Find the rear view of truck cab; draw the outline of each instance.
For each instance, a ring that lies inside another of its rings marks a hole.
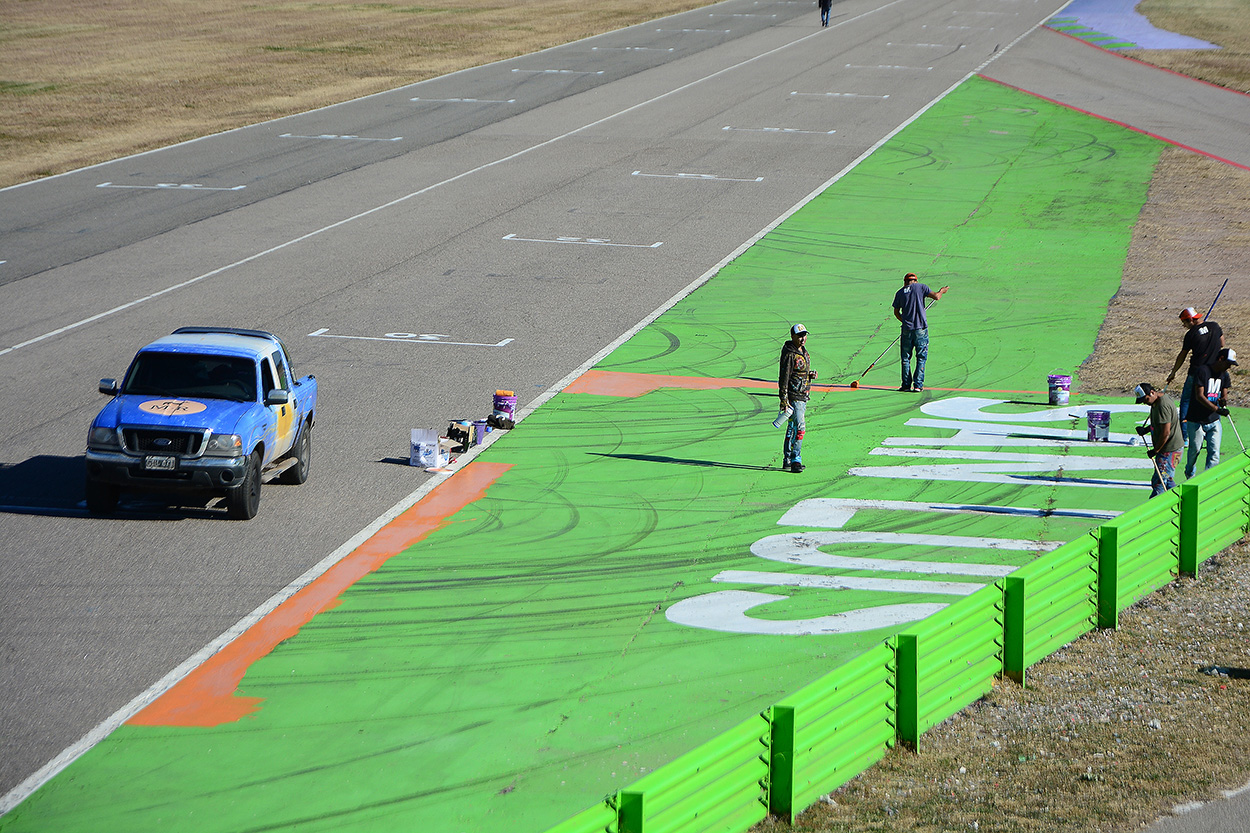
[[[100,380],[99,391],[111,398],[89,427],[86,457],[86,503],[91,514],[114,513],[124,492],[183,493],[224,496],[228,516],[237,519],[251,519],[258,512],[262,481],[275,478],[288,483],[301,484],[309,477],[318,385],[313,376],[294,377],[286,348],[277,337],[266,331],[208,327],[185,327],[140,349],[119,385],[114,379]]]

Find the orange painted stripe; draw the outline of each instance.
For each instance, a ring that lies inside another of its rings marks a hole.
[[[581,393],[625,397],[638,397],[661,388],[676,388],[698,390],[710,390],[726,388],[749,388],[776,389],[776,383],[754,380],[693,377],[606,371],[592,369],[587,371],[565,389],[565,393]]]
[[[473,462],[373,535],[351,553],[231,642],[131,719],[129,724],[151,726],[214,726],[238,720],[258,710],[263,698],[238,696],[237,688],[251,664],[269,653],[284,640],[296,635],[301,627],[319,613],[335,607],[341,594],[359,579],[377,569],[394,556],[446,525],[453,514],[482,497],[490,486],[512,466],[506,464]]]

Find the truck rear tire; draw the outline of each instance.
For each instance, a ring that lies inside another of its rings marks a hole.
[[[258,452],[253,452],[249,460],[242,483],[238,486],[228,491],[226,500],[228,517],[235,520],[249,520],[257,514],[260,502],[261,482],[261,458]]]

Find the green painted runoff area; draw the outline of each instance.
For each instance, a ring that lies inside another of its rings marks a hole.
[[[713,581],[727,571],[985,584],[986,576],[830,568],[757,556],[751,547],[764,538],[818,529],[778,523],[803,500],[825,498],[1049,508],[1053,515],[859,508],[841,530],[1023,541],[1023,549],[856,539],[807,554],[1016,567],[1036,556],[1037,546],[1070,540],[1099,523],[1070,510],[1122,511],[1145,501],[1149,469],[1142,448],[1119,444],[941,446],[953,430],[908,421],[952,419],[980,408],[1022,419],[1047,409],[1047,374],[1073,371],[1089,353],[1121,273],[1130,237],[1163,143],[973,78],[601,363],[599,371],[775,381],[778,353],[792,321],[806,323],[818,382],[850,384],[899,332],[889,306],[906,270],[950,291],[930,312],[931,347],[924,394],[867,389],[814,391],[800,475],[780,471],[782,432],[771,426],[778,399],[768,387],[662,388],[637,397],[560,393],[478,458],[512,466],[485,494],[437,531],[343,593],[340,601],[251,667],[238,694],[264,699],[255,715],[212,728],[122,726],[0,821],[2,831],[383,831],[540,833],[767,707],[902,628],[806,635],[740,633],[672,622],[673,606],[727,591],[775,596],[746,618],[776,625],[898,604],[949,604],[950,594]],[[1107,470],[1073,471],[1061,486],[1038,472],[1011,473],[1025,454],[1105,458]],[[892,349],[862,384],[898,387],[897,353]],[[1037,428],[1085,430],[1085,420],[1053,414]],[[1140,413],[1116,412],[1110,430],[1127,433]],[[932,477],[882,476],[934,465]]]

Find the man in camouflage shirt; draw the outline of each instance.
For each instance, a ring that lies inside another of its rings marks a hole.
[[[802,472],[804,468],[801,458],[801,450],[805,429],[805,413],[812,381],[818,376],[811,368],[810,357],[805,345],[809,333],[803,324],[794,324],[791,328],[791,337],[783,346],[780,357],[778,385],[781,411],[789,411],[783,450],[783,469],[796,473]]]

